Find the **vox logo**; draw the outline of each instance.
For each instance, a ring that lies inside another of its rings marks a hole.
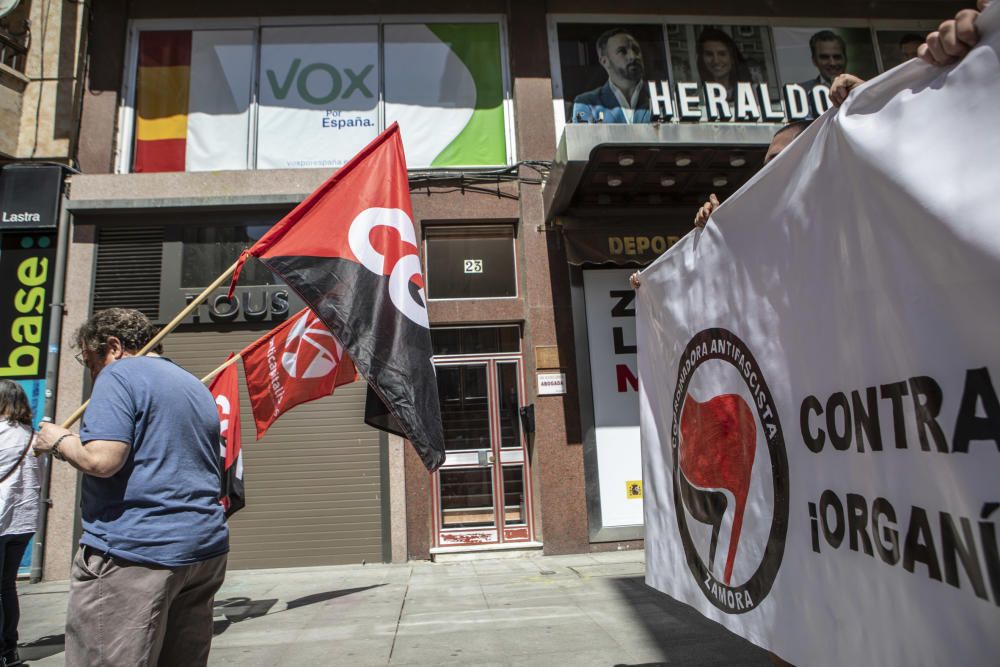
[[[285,72],[281,74],[272,69],[266,69],[266,77],[276,100],[285,100],[294,86],[300,98],[311,104],[328,104],[340,99],[348,99],[356,94],[372,100],[374,95],[366,80],[374,70],[374,64],[368,64],[359,73],[348,67],[338,68],[324,62],[315,62],[303,66],[301,58],[295,58]]]

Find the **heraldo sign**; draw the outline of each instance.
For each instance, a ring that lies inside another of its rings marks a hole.
[[[768,122],[782,122],[807,119],[811,115],[819,115],[832,107],[828,87],[824,85],[811,86],[808,90],[802,84],[787,84],[782,87],[782,104],[776,105],[772,103],[770,90],[766,83],[754,84],[747,82],[736,83],[734,99],[727,100],[727,89],[719,83],[678,82],[672,86],[667,82],[648,82],[651,115],[663,121],[698,121],[704,117],[711,121]]]
[[[836,113],[826,114],[714,214],[705,229],[686,235],[642,272],[635,302],[645,514],[646,582],[794,665],[995,665],[1000,654],[1000,391],[1000,233],[996,211],[996,157],[1000,149],[995,119],[980,110],[1000,107],[1000,6],[983,13],[978,24],[985,42],[950,70],[908,64],[848,98]],[[937,164],[961,164],[961,188],[941,187]]]

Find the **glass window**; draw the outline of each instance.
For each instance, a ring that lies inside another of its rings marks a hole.
[[[140,35],[136,81],[135,118],[132,171],[139,172],[198,171],[247,168],[252,67],[255,54],[255,34],[248,30],[145,31]]]
[[[507,164],[503,100],[504,94],[499,25],[489,23],[449,23],[445,24],[392,24],[384,26],[386,125],[399,121],[408,165],[413,166],[489,166]]]
[[[503,467],[503,496],[504,518],[505,525],[524,525],[527,521],[526,504],[524,484],[524,465],[508,465]]]
[[[378,95],[380,88],[377,25],[352,25],[348,26],[277,27],[263,29],[261,35],[260,104],[257,134],[257,168],[340,167],[379,133],[378,111]]]
[[[520,403],[518,382],[517,364],[513,362],[497,363],[497,377],[498,407],[500,427],[500,447],[521,447],[519,412]]]
[[[725,101],[732,107],[735,102],[738,83],[768,84],[773,99],[777,100],[779,91],[771,64],[771,47],[769,30],[760,26],[732,25],[669,25],[668,30],[669,44],[673,74],[676,81],[721,85]]]
[[[149,30],[138,33],[134,104],[135,120],[131,130],[131,164],[122,166],[138,173],[258,168],[269,169],[340,167],[394,121],[399,123],[409,168],[499,166],[509,164],[505,101],[507,97],[501,27],[497,22],[464,22],[425,24],[391,22],[381,26],[374,24],[266,26],[257,30]]]
[[[668,77],[662,26],[657,24],[578,23],[558,25],[559,54],[566,122],[574,123],[650,123],[651,119],[647,81],[666,81]],[[623,107],[615,92],[616,87],[620,94],[629,94],[628,104]]]
[[[495,525],[495,512],[493,502],[493,484],[491,467],[477,469],[444,469],[440,471],[441,505],[441,524],[443,528],[484,527]]]
[[[866,28],[802,27],[777,27],[772,30],[779,75],[783,85],[798,84],[805,94],[796,102],[786,95],[786,106],[807,107],[810,115],[817,116],[831,106],[827,93],[832,80],[842,73],[849,72],[867,80],[877,74],[874,50],[870,31]]]
[[[427,293],[429,299],[481,298],[495,297],[515,297],[517,293],[517,282],[514,254],[514,230],[512,226],[497,226],[483,227],[426,227],[426,261]]]
[[[183,227],[182,236],[182,257],[181,286],[185,288],[207,286],[232,264],[235,258],[260,238],[270,228],[266,226],[225,226],[200,225]],[[284,284],[258,260],[251,258],[245,263],[240,278],[240,286]]]
[[[490,430],[485,365],[464,366],[437,366],[436,372],[445,444],[446,450],[490,449]]]
[[[917,56],[917,50],[919,46],[925,39],[928,32],[925,28],[914,30],[881,30],[877,31],[878,46],[884,71],[892,68]]]
[[[492,327],[436,328],[431,330],[433,352],[437,356],[448,355],[488,354],[499,353],[515,353],[520,351],[520,331],[517,325]]]

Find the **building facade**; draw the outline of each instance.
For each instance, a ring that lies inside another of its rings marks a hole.
[[[299,0],[274,3],[105,1],[95,8],[89,23],[86,84],[79,117],[79,175],[72,176],[66,205],[71,221],[62,348],[69,350],[72,330],[97,308],[128,305],[164,324],[268,228],[391,122],[400,123],[420,240],[448,459],[440,471],[429,475],[407,443],[363,426],[364,385],[349,385],[282,418],[260,442],[253,442],[249,406],[242,404],[248,506],[233,518],[231,567],[269,567],[421,559],[479,550],[538,550],[553,554],[642,547],[643,523],[633,296],[626,278],[689,231],[695,210],[711,191],[725,199],[753,175],[775,130],[788,120],[808,117],[826,109],[825,75],[839,67],[868,78],[902,61],[911,32],[922,36],[962,5],[943,1],[847,2],[835,6],[772,2],[712,3],[483,2],[473,8],[443,1],[414,5],[386,0],[343,8]],[[220,289],[165,341],[166,355],[202,375],[301,307],[295,296],[261,266],[249,266],[233,300]],[[74,537],[77,473],[56,464],[46,545],[46,578],[66,577]],[[88,393],[82,369],[65,353],[59,364],[58,416],[69,414]]]
[[[89,3],[33,0],[7,0],[0,4],[0,303],[0,377],[19,381],[28,396],[37,422],[46,412],[47,394],[55,388],[55,362],[48,352],[50,331],[61,302],[56,293],[57,235],[65,177],[74,170],[74,158],[79,148],[79,111],[83,96],[83,52]],[[22,574],[41,572],[41,551],[36,540],[29,545],[21,565]],[[65,528],[71,531],[74,515],[70,511]]]

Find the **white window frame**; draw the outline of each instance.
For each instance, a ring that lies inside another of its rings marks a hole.
[[[430,256],[428,242],[434,236],[434,232],[428,233],[429,229],[439,229],[458,230],[466,228],[482,229],[486,228],[509,229],[511,233],[511,248],[514,264],[514,294],[510,296],[466,297],[430,298],[428,289],[428,303],[446,302],[516,300],[521,297],[520,286],[520,265],[518,259],[518,244],[517,225],[513,222],[478,222],[470,220],[466,223],[432,224],[425,225],[422,242],[422,253],[424,274],[427,278],[427,283],[431,282],[429,267],[429,260]]]
[[[466,15],[434,14],[394,15],[249,17],[197,19],[192,18],[136,19],[130,21],[126,38],[125,53],[115,150],[114,171],[118,174],[131,173],[135,135],[135,98],[140,32],[152,30],[252,30],[256,31],[254,60],[251,66],[251,93],[245,171],[256,171],[257,128],[262,28],[302,25],[317,26],[358,25],[377,25],[380,68],[384,68],[384,45],[383,26],[395,24],[460,23],[484,23],[497,25],[499,30],[506,165],[452,165],[445,167],[421,167],[409,171],[447,171],[500,168],[515,165],[517,160],[515,117],[512,96],[508,29],[506,16],[499,14]],[[380,77],[378,115],[380,132],[385,126],[384,71]]]

